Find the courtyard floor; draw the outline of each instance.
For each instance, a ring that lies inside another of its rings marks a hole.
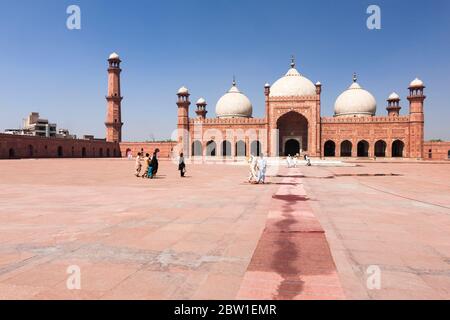
[[[402,163],[362,163],[355,167],[303,167],[270,171],[267,185],[250,185],[246,183],[247,167],[236,165],[188,165],[188,177],[181,180],[174,164],[168,161],[161,161],[158,177],[152,181],[133,177],[134,162],[123,159],[49,160],[0,161],[0,299],[396,299],[450,299],[450,164]],[[69,290],[67,284],[72,277],[68,270],[80,270],[80,290]],[[380,271],[378,281],[373,282],[373,269]],[[373,283],[381,285],[374,289]]]

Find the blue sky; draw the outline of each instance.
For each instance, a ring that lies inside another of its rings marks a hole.
[[[42,116],[79,135],[94,134],[99,137],[105,137],[104,121],[106,108],[107,56],[115,50],[122,56],[122,77],[124,140],[168,139],[176,125],[176,91],[183,84],[190,89],[193,102],[203,95],[208,102],[209,116],[214,116],[215,103],[229,88],[235,73],[239,88],[252,100],[255,118],[263,116],[264,104],[263,86],[265,82],[273,83],[287,71],[291,54],[296,56],[298,70],[314,82],[322,81],[322,115],[332,116],[335,98],[350,85],[353,72],[357,72],[360,84],[374,94],[378,103],[377,114],[386,115],[386,97],[394,90],[402,97],[402,113],[408,113],[407,90],[408,83],[418,75],[426,84],[426,138],[440,138],[450,140],[450,0],[415,1],[399,0],[295,1],[217,0],[149,1],[87,0],[83,1],[47,0],[1,0],[0,23],[0,130],[19,126],[30,111],[39,111]],[[380,5],[382,12],[382,30],[369,30],[366,26],[366,9],[371,4]],[[82,15],[82,30],[66,29],[66,8],[72,4],[80,5]]]

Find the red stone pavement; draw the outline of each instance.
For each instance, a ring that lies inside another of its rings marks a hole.
[[[222,165],[188,165],[188,178],[180,179],[175,164],[163,160],[158,178],[151,181],[133,177],[134,162],[120,159],[42,160],[0,161],[0,299],[233,299],[237,298],[312,299],[346,298],[351,299],[450,299],[450,166],[445,164],[399,163],[362,163],[357,167],[305,167],[279,171],[280,177],[270,176],[268,186],[245,184],[248,169],[244,166]],[[68,266],[78,265],[81,270],[81,290],[67,290]],[[367,288],[367,268],[374,265],[381,269],[381,288],[376,290]]]
[[[406,163],[361,163],[356,167],[351,168],[339,167],[315,167],[303,168],[305,188],[311,200],[310,205],[324,228],[345,294],[348,299],[450,299],[450,164]],[[369,289],[367,285],[371,266],[379,266],[381,273],[381,285],[379,289]]]
[[[283,300],[304,299],[342,299],[344,296],[329,247],[323,229],[311,209],[308,196],[303,187],[300,169],[283,169],[279,174],[283,178],[280,188],[273,196],[266,226],[244,278],[237,299],[279,299]]]
[[[0,169],[0,299],[230,299],[234,299],[266,222],[267,208],[278,185],[254,186],[246,183],[247,168],[242,166],[214,165],[188,165],[188,178],[180,179],[176,164],[162,160],[157,178],[151,181],[133,177],[134,162],[121,159],[97,159],[59,160],[44,160],[1,161]],[[81,290],[68,290],[66,284],[68,277],[67,268],[73,264],[81,268]]]

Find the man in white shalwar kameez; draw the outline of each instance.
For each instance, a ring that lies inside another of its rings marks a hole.
[[[292,167],[292,159],[290,153],[287,158],[287,167],[290,168]]]
[[[259,168],[258,177],[258,183],[262,183],[265,184],[266,171],[267,167],[267,162],[264,156],[264,154],[261,154],[259,159],[258,162],[258,170]]]
[[[258,163],[257,158],[252,155],[250,156],[249,163],[250,166],[249,171],[249,177],[248,181],[251,183],[256,183],[258,180]]]

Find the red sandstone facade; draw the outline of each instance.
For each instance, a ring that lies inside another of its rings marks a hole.
[[[176,157],[175,150],[178,143],[169,141],[167,142],[124,142],[120,143],[120,148],[122,157],[127,157],[130,155],[134,157],[140,152],[149,153],[149,154],[153,153],[156,149],[160,149],[159,156],[161,158],[165,158],[170,159]]]
[[[387,116],[341,117],[321,117],[321,100],[322,84],[316,83],[316,95],[274,97],[270,95],[270,85],[265,86],[265,118],[206,118],[206,102],[197,103],[196,118],[189,118],[190,94],[186,91],[178,92],[178,141],[185,153],[194,156],[242,157],[262,153],[273,157],[299,153],[305,153],[313,157],[326,158],[330,157],[349,158],[398,158],[448,160],[449,143],[443,143],[439,145],[424,143],[424,102],[426,98],[423,85],[409,86],[409,115],[400,115],[400,98],[388,98]],[[431,159],[428,149],[433,149]]]
[[[104,140],[91,140],[73,139],[51,138],[47,138],[32,136],[15,135],[5,134],[0,134],[0,159],[42,158],[85,158],[120,157],[120,147],[118,143],[108,142]]]
[[[424,145],[424,151],[425,159],[428,160],[450,160],[450,142],[435,142],[429,141],[431,142],[425,142]]]

